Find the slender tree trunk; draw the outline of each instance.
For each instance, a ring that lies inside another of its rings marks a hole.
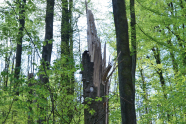
[[[74,63],[73,56],[73,32],[72,19],[72,12],[73,4],[73,0],[69,0],[69,34],[70,48],[70,56]],[[73,66],[74,66],[74,65],[73,64]],[[73,75],[74,75],[74,74],[73,73]]]
[[[112,0],[113,8],[114,19],[116,32],[117,44],[117,51],[118,55],[121,51],[121,53],[118,59],[118,63],[121,62],[118,67],[119,81],[120,100],[121,108],[122,123],[125,124],[136,124],[135,104],[134,102],[135,96],[134,98],[135,94],[134,85],[132,79],[132,58],[130,55],[129,45],[128,28],[128,24],[126,14],[125,0]]]
[[[167,100],[167,94],[165,92],[165,78],[164,80],[162,69],[158,69],[157,72],[160,78],[161,87],[162,87],[164,96]],[[154,47],[152,50],[154,54],[154,56],[156,60],[156,64],[161,64],[160,56],[160,52],[158,48],[155,49]]]
[[[48,66],[50,63],[51,58],[52,46],[52,42],[51,42],[53,39],[53,24],[54,8],[54,0],[47,0],[46,16],[45,21],[46,25],[45,30],[45,39],[46,45],[43,46],[42,57],[42,58],[46,63]]]
[[[137,50],[136,37],[136,24],[135,13],[135,9],[134,0],[130,0],[130,9],[131,23],[130,22],[131,26],[131,37],[132,51],[131,49],[132,57],[132,75],[133,91],[133,96],[134,100],[133,103],[135,103],[135,79],[136,63]],[[134,109],[134,114],[135,112],[135,107]]]
[[[73,38],[72,21],[72,14],[73,0],[62,0],[62,12],[61,29],[61,62],[61,67],[62,69],[73,70],[74,68],[73,50]],[[66,95],[73,95],[74,93],[74,72],[69,72],[70,74],[65,73],[61,74],[62,86],[63,87],[69,87],[65,90],[67,90]],[[66,118],[66,120],[69,124],[70,123],[72,119],[74,114],[73,113],[73,109],[71,109],[71,105],[65,105],[66,108],[68,108],[67,116],[65,113],[61,116],[65,116],[62,118]],[[69,99],[66,101],[70,101],[73,99],[66,98]]]
[[[72,69],[74,68],[73,51],[73,36],[72,22],[72,11],[73,1],[71,0],[69,2],[66,0],[62,0],[62,13],[61,30],[61,59],[65,60],[64,61],[62,64],[62,68],[67,68]],[[70,88],[68,92],[71,94],[73,94],[74,90],[73,86],[74,84],[74,73],[72,73],[72,75],[70,77],[62,75],[62,79],[67,80],[67,82],[70,82]],[[68,66],[67,64],[68,62]]]
[[[22,48],[23,36],[23,32],[25,24],[25,12],[24,14],[25,10],[24,7],[26,3],[26,0],[23,0],[23,2],[19,1],[21,2],[18,2],[20,10],[19,13],[19,25],[20,23],[19,31],[17,39],[17,43],[16,58],[15,72],[15,76],[16,80],[15,83],[16,95],[19,95],[19,91],[18,86],[19,88],[18,84],[19,86],[18,82],[19,83],[18,79],[19,81],[19,77],[21,66],[21,62]]]
[[[70,32],[69,34],[70,29],[69,26],[70,28],[69,23],[69,14],[68,5],[69,5],[67,0],[62,0],[62,14],[61,29],[61,52],[62,56],[67,55],[69,55],[69,44]]]
[[[135,11],[134,0],[130,0],[130,9],[131,23],[131,37],[132,51],[131,50],[132,54],[132,78],[134,86],[133,84],[134,87],[135,85],[135,77],[136,63],[137,50],[136,41],[136,30],[135,26],[136,28],[135,24],[136,26]],[[135,87],[134,88],[135,90]]]
[[[9,69],[10,59],[12,52],[12,50],[8,56],[8,53],[6,53],[5,58],[5,67],[3,71],[5,72],[5,74],[3,78],[4,80],[3,79],[4,83],[4,87],[6,87],[7,89],[8,83],[8,76],[9,70],[8,72]],[[7,43],[8,45],[8,42]]]
[[[28,107],[30,115],[28,115],[28,124],[33,124],[33,120],[32,115],[33,115],[32,102],[32,96],[33,94],[34,96],[33,91],[32,89],[34,84],[31,82],[32,77],[34,76],[33,73],[29,73],[28,75],[28,79],[29,83],[28,86],[30,89],[28,93],[29,94],[28,99],[27,103],[28,102],[29,103]]]
[[[148,108],[149,110],[148,106],[148,101],[149,103],[148,98],[147,87],[147,83],[146,83],[144,74],[143,73],[144,69],[143,71],[142,67],[139,67],[140,77],[141,75],[142,81],[142,87],[144,95],[143,96],[144,100],[147,104],[146,106],[145,104],[145,114],[148,114]],[[149,124],[152,124],[152,122],[150,118],[148,121],[147,119],[147,123]]]
[[[24,7],[26,3],[26,0],[22,0],[24,1],[18,1],[19,11],[19,30],[17,38],[17,42],[16,57],[16,63],[15,67],[14,80],[14,89],[13,89],[15,93],[15,95],[19,96],[19,84],[20,86],[19,82],[20,83],[19,79],[21,67],[21,60],[22,50],[23,34],[25,23],[25,9]],[[13,113],[12,119],[12,121],[14,117],[17,116],[17,110],[13,111],[15,112],[15,116]],[[15,98],[14,100],[13,98],[13,101],[17,101],[18,99],[19,98]],[[16,124],[16,119],[15,122]]]
[[[157,72],[159,76],[162,89],[164,96],[165,99],[167,99],[167,95],[166,90],[165,80],[163,76],[163,72],[162,69],[158,69]],[[152,50],[155,58],[156,60],[156,64],[158,64],[156,65],[161,64],[160,53],[159,49],[157,47],[156,49],[154,48]],[[167,110],[168,114],[167,115],[168,121],[170,121],[170,117],[169,110]]]
[[[43,70],[45,74],[41,75],[40,76],[41,82],[43,86],[46,85],[44,86],[50,86],[46,83],[49,83],[49,78],[47,74],[48,73],[46,73],[49,68],[50,63],[51,59],[52,48],[53,38],[53,25],[54,9],[54,1],[56,0],[47,0],[46,16],[45,21],[46,25],[45,30],[45,39],[46,45],[43,46],[42,54],[42,58],[41,62],[42,64]],[[39,120],[38,118],[38,123],[44,123],[42,122],[46,121],[46,118],[47,114],[45,108],[43,106],[39,105],[40,111]],[[53,95],[50,88],[48,87],[49,91],[50,91],[50,95],[52,104],[52,112],[54,116]],[[46,97],[45,99],[44,96],[39,96],[46,101],[45,105],[46,103],[47,105]],[[54,117],[53,118],[54,120]]]

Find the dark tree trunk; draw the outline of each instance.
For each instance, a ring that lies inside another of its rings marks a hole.
[[[45,30],[45,39],[46,45],[43,46],[42,55],[42,59],[41,61],[43,70],[45,74],[44,75],[40,75],[40,79],[43,86],[48,86],[47,84],[48,82],[49,84],[49,78],[47,74],[48,73],[46,73],[49,68],[51,57],[53,38],[53,25],[54,9],[54,1],[56,0],[47,0],[46,15],[45,21],[46,25]],[[45,120],[46,122],[46,116],[47,114],[45,108],[43,106],[39,105],[40,110],[40,114],[38,118],[38,123],[40,123],[40,124],[44,122]],[[50,93],[51,100],[52,104],[52,113],[54,116],[53,95],[51,92],[51,89],[48,87],[47,88],[49,89]],[[44,96],[39,96],[46,101],[45,105],[46,103],[47,105],[46,97],[45,99]],[[53,118],[54,120],[54,117]]]
[[[148,110],[149,108],[148,107],[148,101],[149,103],[148,98],[147,85],[146,80],[145,82],[145,77],[143,73],[143,71],[144,71],[142,67],[139,67],[139,70],[142,82],[142,88],[143,92],[144,96],[143,94],[144,101],[145,103],[146,101],[147,105],[145,105],[145,111],[144,109],[145,113],[143,114],[149,114]],[[150,118],[147,122],[149,123],[147,124],[152,124],[152,122]]]
[[[64,69],[69,70],[73,70],[74,68],[73,50],[73,39],[72,22],[72,14],[73,0],[62,0],[62,12],[61,29],[61,64],[61,68]],[[66,73],[62,73],[61,76],[62,83],[61,84],[62,87],[69,87],[65,89],[67,90],[66,91],[67,95],[73,95],[74,93],[74,72],[68,72],[68,74]],[[70,123],[72,119],[74,114],[73,115],[73,110],[71,107],[71,105],[65,105],[65,109],[66,107],[68,109],[67,116],[64,112],[63,114],[63,118],[67,118],[64,120],[68,122],[69,123]],[[73,99],[70,99],[67,97],[66,96],[67,101],[71,101]],[[65,123],[64,121],[63,123]]]
[[[136,25],[135,13],[134,0],[130,0],[130,9],[131,23],[131,37],[132,51],[132,79],[134,88],[135,90],[135,77],[136,63],[137,50],[136,47],[137,47],[136,44],[136,32],[135,23]]]
[[[25,24],[25,13],[24,15],[25,10],[24,7],[26,3],[26,0],[23,0],[23,2],[20,1],[19,4],[20,11],[19,12],[19,25],[20,23],[19,31],[17,39],[17,43],[16,58],[15,72],[15,76],[16,80],[15,83],[16,95],[19,95],[19,88],[18,90],[19,85],[18,87],[19,83],[18,85],[19,81],[17,80],[19,80],[19,76],[21,67],[21,61],[22,49],[23,33],[24,28]]]
[[[10,59],[12,52],[12,50],[9,55],[8,57],[8,53],[6,53],[5,58],[5,67],[3,71],[5,72],[5,75],[3,76],[4,86],[5,87],[7,88],[8,80],[9,77],[8,76],[9,70],[8,72],[10,63]],[[8,45],[8,42],[7,43]]]
[[[69,2],[66,0],[62,0],[62,13],[61,30],[61,59],[63,59],[64,63],[62,63],[62,68],[66,68],[73,69],[74,67],[73,50],[73,33],[71,24],[72,22],[72,11],[73,1],[71,0]],[[73,94],[74,92],[74,73],[72,73],[70,77],[62,75],[62,79],[64,80],[68,80],[65,82],[69,82],[71,83],[69,84],[65,84],[69,86],[70,85],[70,89],[69,89],[68,93]]]
[[[70,31],[69,16],[70,16],[69,14],[68,5],[69,5],[67,0],[62,0],[62,14],[61,29],[61,54],[64,55],[69,55],[69,45]]]
[[[45,21],[46,25],[45,30],[45,40],[46,44],[47,45],[43,46],[42,57],[43,61],[46,62],[47,66],[48,65],[50,64],[51,56],[52,48],[52,44],[51,40],[53,40],[53,24],[54,8],[54,0],[47,0],[46,16]]]
[[[30,115],[28,115],[28,124],[33,124],[33,120],[32,115],[33,115],[32,102],[32,97],[34,94],[33,93],[33,89],[32,89],[34,84],[33,84],[31,80],[33,77],[34,76],[33,73],[29,73],[28,76],[28,82],[29,80],[28,86],[30,89],[28,92],[29,96],[28,94],[28,98],[27,102],[29,103],[28,107]]]
[[[104,98],[102,97],[103,98],[102,101],[95,101],[96,97],[97,97],[97,93],[98,87],[95,87],[93,83],[94,66],[94,62],[90,62],[90,57],[87,51],[86,50],[83,54],[82,61],[83,68],[82,75],[83,84],[83,88],[84,104],[90,106],[86,109],[84,109],[84,124],[105,124],[105,109],[106,109],[104,105]],[[104,96],[104,87],[101,83],[100,86],[100,96]],[[96,112],[92,114],[88,111],[93,110]],[[89,98],[93,99],[95,100],[90,100]]]
[[[167,95],[166,90],[165,80],[163,76],[163,72],[161,68],[160,70],[158,67],[157,72],[159,76],[162,89],[165,99],[167,99]],[[159,49],[158,48],[153,48],[152,50],[155,58],[156,60],[156,64],[158,64],[156,65],[161,64],[160,53]],[[170,117],[169,110],[167,110],[168,114],[167,115],[168,121],[170,121]]]
[[[132,79],[132,58],[130,55],[129,45],[128,28],[128,24],[126,14],[125,0],[112,0],[113,8],[114,19],[116,32],[117,44],[117,51],[118,55],[121,51],[121,53],[118,59],[118,63],[121,62],[118,67],[119,81],[120,100],[121,108],[122,123],[125,124],[136,124],[135,104],[134,100],[135,98],[135,92],[134,85]]]
[[[159,69],[158,67],[157,72],[158,73],[160,80],[161,86],[163,90],[164,97],[167,98],[167,94],[165,92],[165,78],[164,80],[162,69]],[[156,64],[158,64],[156,65],[161,64],[160,56],[160,52],[158,48],[153,48],[152,50],[155,58],[156,60]]]
[[[69,38],[70,44],[69,42],[70,46],[69,49],[70,47],[70,57],[73,59],[73,32],[72,19],[72,12],[73,4],[73,0],[69,0]],[[75,60],[73,60],[73,61],[74,61]]]
[[[136,26],[135,11],[134,0],[130,0],[130,8],[131,24],[131,36],[132,52],[132,74],[133,90],[133,96],[134,100],[133,103],[135,103],[135,79],[136,63],[137,50],[136,41]]]

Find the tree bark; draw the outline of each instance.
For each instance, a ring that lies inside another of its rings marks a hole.
[[[47,0],[47,4],[46,15],[45,21],[46,25],[45,30],[45,39],[46,45],[43,46],[42,57],[42,58],[47,65],[51,64],[50,63],[51,57],[52,48],[52,44],[51,40],[53,40],[53,24],[54,8],[54,0]]]
[[[62,0],[62,14],[61,29],[61,54],[64,55],[69,55],[69,45],[70,31],[69,16],[70,16],[69,14],[68,5],[69,5],[67,0]]]
[[[118,63],[121,62],[118,67],[119,81],[120,100],[121,108],[122,123],[125,124],[136,124],[135,104],[134,102],[135,96],[134,98],[135,94],[134,85],[132,79],[132,58],[130,55],[129,45],[128,28],[128,24],[126,14],[125,0],[112,0],[113,8],[114,19],[116,32],[117,46],[117,54],[121,53],[118,59]]]
[[[73,50],[73,37],[72,20],[72,14],[73,0],[62,0],[62,12],[61,29],[61,62],[61,67],[62,69],[73,70],[74,68]],[[72,101],[72,99],[70,98],[68,98],[68,95],[73,95],[74,93],[74,72],[68,72],[71,74],[63,73],[61,75],[61,80],[65,83],[61,83],[61,86],[64,87],[69,87],[65,89],[67,90],[67,93],[67,98],[66,96],[67,101]],[[74,114],[73,109],[68,105],[63,106],[68,109],[68,111],[66,115],[64,112],[62,116],[65,116],[62,118],[66,118],[65,121],[67,121],[69,123],[71,122]],[[66,122],[61,122],[64,123]]]
[[[19,4],[20,11],[19,12],[19,25],[20,23],[19,31],[17,39],[17,43],[16,58],[15,72],[15,76],[14,76],[16,79],[15,83],[16,95],[19,95],[19,87],[18,89],[19,85],[18,87],[19,83],[18,85],[19,81],[17,80],[19,80],[19,76],[21,68],[21,62],[22,48],[23,36],[23,32],[25,24],[25,11],[24,7],[26,3],[26,0],[23,0],[23,2],[20,1],[18,4]]]
[[[83,88],[84,104],[88,106],[88,108],[84,109],[84,124],[105,124],[105,109],[106,109],[104,105],[104,97],[101,96],[104,96],[104,87],[101,83],[100,90],[100,96],[102,97],[102,101],[95,101],[95,100],[97,96],[97,90],[99,90],[98,87],[95,86],[93,82],[94,66],[94,62],[91,62],[90,60],[90,56],[86,50],[83,54],[82,58],[82,62],[83,68],[82,74]],[[91,114],[92,113],[88,112],[92,110],[96,111],[95,112]],[[88,99],[91,98],[92,100]]]
[[[132,52],[132,76],[133,88],[134,92],[133,90],[133,96],[134,100],[133,103],[135,103],[135,80],[136,64],[137,49],[136,38],[136,24],[135,13],[135,9],[134,0],[130,0],[130,8],[131,24],[131,36]]]
[[[162,69],[160,69],[158,68],[157,72],[159,76],[160,80],[161,86],[163,90],[164,97],[167,99],[167,94],[165,92],[165,78],[164,80]],[[160,52],[158,48],[153,48],[152,50],[155,58],[156,60],[156,64],[158,64],[156,65],[161,64],[160,56]]]
[[[135,24],[136,26],[135,11],[134,0],[130,0],[130,9],[131,23],[131,37],[132,51],[131,50],[132,54],[132,79],[134,88],[135,90],[135,78],[136,64],[137,49],[136,42],[136,30],[135,26],[136,28]]]
[[[43,69],[42,72],[43,70],[45,74],[40,75],[41,84],[45,86],[47,86],[47,83],[49,83],[49,78],[46,72],[48,71],[45,71],[49,69],[49,67],[51,58],[53,38],[53,25],[54,9],[54,1],[56,0],[47,0],[46,15],[45,21],[46,25],[45,30],[45,39],[46,45],[43,45],[42,55],[42,59],[41,61]],[[46,116],[47,114],[45,108],[43,106],[39,105],[40,110],[40,114],[38,118],[39,118],[37,122],[37,123],[41,123],[40,124],[44,122],[45,120],[46,122]],[[54,109],[53,102],[55,102],[51,99],[53,99],[53,93],[52,95],[51,90],[49,87],[50,93],[50,94],[52,105],[52,112],[54,116]],[[45,96],[39,96],[46,101],[44,97]]]
[[[28,86],[30,89],[28,92],[29,96],[28,94],[28,98],[27,102],[29,103],[28,107],[29,111],[27,111],[31,114],[29,115],[28,116],[28,124],[33,124],[33,119],[32,114],[33,116],[32,102],[32,95],[35,95],[33,93],[33,89],[32,89],[34,84],[32,83],[31,79],[33,78],[34,74],[33,73],[29,73],[28,76],[28,82],[29,80]]]
[[[163,72],[162,69],[160,69],[158,68],[157,72],[159,76],[162,89],[164,96],[165,99],[167,99],[167,95],[166,90],[165,80],[163,76]],[[154,48],[152,50],[155,58],[156,60],[156,64],[158,64],[156,65],[161,64],[160,53],[159,49],[157,47],[156,49]],[[168,115],[167,113],[168,122],[169,120],[170,122],[170,117],[169,110],[167,110]]]
[[[147,105],[145,105],[145,109],[144,112],[146,113],[143,113],[148,115],[149,114],[148,109],[149,109],[148,106],[149,108],[148,104],[149,100],[148,102],[148,95],[147,88],[147,84],[145,80],[145,76],[143,72],[144,71],[142,67],[139,67],[139,70],[142,82],[143,98],[145,103],[146,101]],[[151,119],[148,119],[147,122],[148,124],[152,124],[152,123]]]

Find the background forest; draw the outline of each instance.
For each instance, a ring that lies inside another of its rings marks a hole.
[[[87,109],[87,106],[83,104],[83,85],[80,72],[82,69],[82,54],[87,48],[87,25],[85,0],[55,0],[1,0],[0,3],[0,123],[7,124],[57,123],[62,124],[84,124],[84,108]],[[129,42],[131,53],[131,57],[136,51],[135,95],[135,101],[136,123],[143,124],[182,124],[186,123],[186,28],[185,24],[186,20],[186,0],[135,0],[135,25],[131,24],[132,20],[131,11],[132,0],[125,0],[125,7],[129,36]],[[103,45],[106,41],[107,47],[107,60],[117,61],[116,32],[114,20],[112,0],[88,0],[88,7],[93,12],[98,35]],[[109,124],[115,124],[122,123],[122,119],[120,101],[118,69],[112,75],[110,83],[110,89],[108,97],[109,101]],[[133,47],[134,34],[133,29],[135,26],[135,36],[136,50]],[[94,114],[94,109],[89,111]]]

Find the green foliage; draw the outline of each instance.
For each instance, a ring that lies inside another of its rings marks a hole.
[[[89,112],[92,114],[90,115],[94,115],[95,111],[96,110],[91,109]]]
[[[52,123],[53,119],[52,107],[54,103],[54,116],[56,123],[70,123],[79,124],[84,123],[84,109],[88,109],[92,115],[96,112],[87,105],[82,105],[82,82],[78,81],[79,76],[74,78],[74,73],[82,70],[79,57],[80,49],[75,49],[73,55],[60,55],[59,59],[54,60],[52,64],[49,66],[49,70],[45,70],[38,60],[33,60],[35,55],[40,55],[42,49],[42,45],[46,46],[46,41],[42,40],[43,36],[42,32],[45,24],[45,10],[42,6],[46,4],[46,1],[38,1],[28,0],[26,6],[25,16],[26,14],[23,42],[23,47],[22,60],[26,63],[23,63],[19,80],[14,77],[15,65],[14,61],[15,57],[19,25],[18,17],[19,9],[17,2],[8,2],[13,8],[4,3],[0,5],[0,34],[0,55],[2,65],[6,65],[6,69],[1,67],[0,82],[0,123],[17,123],[24,124],[28,122],[29,115],[35,122],[41,114],[47,115],[48,123]],[[148,123],[169,123],[173,124],[180,123],[185,123],[186,119],[185,115],[186,111],[185,105],[186,103],[186,83],[185,73],[186,71],[186,59],[185,24],[186,20],[185,15],[186,10],[185,8],[186,4],[185,1],[173,1],[167,0],[163,1],[145,0],[136,0],[136,8],[137,50],[136,89],[136,107],[137,123],[141,124]],[[116,58],[116,49],[115,32],[112,13],[109,9],[106,14],[102,14],[100,18],[95,17],[99,27],[98,32],[103,42],[107,42],[107,47],[110,53]],[[110,92],[109,96],[105,96],[109,102],[109,122],[114,124],[121,123],[121,114],[120,101],[117,72],[116,70],[111,81]],[[27,70],[39,71],[36,76],[42,75],[49,78],[49,84],[41,84],[41,81],[35,77],[28,80],[27,74]],[[83,16],[85,8],[78,5],[82,5],[77,1],[74,6],[73,11],[74,15],[78,15]],[[160,54],[160,62],[158,64],[153,52],[152,48],[157,49]],[[98,97],[95,99],[88,98],[85,100],[89,105],[93,100],[102,102],[103,98]],[[94,12],[99,13],[99,9],[95,8],[93,3],[90,2],[89,6]],[[130,23],[129,8],[129,0],[126,1],[127,16]],[[28,65],[27,58],[32,55],[32,65]],[[161,71],[165,83],[162,85],[160,78]],[[72,21],[75,28],[78,18]],[[47,113],[40,113],[43,106]],[[20,91],[19,96],[14,95],[16,90]],[[19,82],[17,90],[15,87],[15,82]],[[56,1],[56,5],[61,6],[60,1]],[[59,52],[58,48],[62,46],[58,46],[53,49]],[[51,40],[47,43],[57,42],[57,40]],[[57,20],[61,17],[56,13]],[[78,42],[76,34],[74,39]],[[53,96],[53,102],[51,99],[51,93]],[[104,22],[103,18],[109,19]],[[69,118],[72,113],[73,119]],[[132,30],[129,25],[129,32]]]
[[[181,4],[177,2],[165,1],[143,1],[137,0],[137,7],[140,11],[137,10],[137,26],[138,31],[137,35],[138,39],[138,63],[137,74],[138,76],[136,82],[136,92],[137,96],[136,101],[138,117],[139,123],[151,123],[149,122],[158,123],[184,123],[185,120],[180,117],[183,117],[186,110],[182,109],[185,105],[185,101],[182,99],[186,93],[182,91],[185,89],[185,84],[183,80],[185,76],[181,74],[181,68],[178,69],[178,72],[173,66],[177,66],[181,67],[182,64],[182,59],[178,57],[183,51],[184,47],[179,47],[179,43],[180,41],[179,36],[183,37],[184,28],[177,28],[183,24],[183,22],[181,19],[183,16]],[[161,64],[157,64],[157,60],[154,55],[152,51],[152,47],[158,47],[160,54],[160,60]],[[166,83],[162,86],[159,73],[162,71],[163,77]],[[140,70],[142,70],[142,75],[140,74]],[[177,32],[176,36],[173,32]],[[185,63],[182,67],[185,68]],[[172,3],[173,7],[170,7]],[[179,16],[181,18],[176,18]],[[185,3],[182,4],[185,5]]]
[[[112,123],[121,123],[121,115],[120,100],[119,94],[118,91],[116,95],[115,93],[110,96],[109,103],[109,112],[110,110],[109,115],[109,122]]]
[[[47,115],[48,121],[49,123],[52,122],[52,106],[54,103],[54,110],[56,122],[63,123],[65,118],[66,123],[71,121],[68,116],[69,112],[74,114],[74,118],[80,122],[82,119],[82,111],[83,109],[80,102],[75,97],[77,94],[73,92],[69,93],[69,89],[74,89],[74,85],[66,85],[75,81],[73,78],[74,72],[80,68],[79,66],[74,66],[73,58],[68,58],[68,63],[63,56],[63,60],[58,60],[57,63],[49,67],[52,70],[45,70],[42,65],[40,67],[37,62],[33,62],[31,66],[33,66],[41,71],[36,76],[45,75],[42,77],[50,77],[49,84],[41,84],[41,80],[34,78],[30,79],[22,74],[20,75],[20,79],[16,80],[14,77],[14,59],[12,62],[12,53],[15,53],[16,48],[15,46],[17,41],[16,40],[18,32],[19,27],[19,23],[17,18],[19,10],[15,7],[15,10],[8,5],[9,10],[5,13],[0,13],[1,17],[0,24],[1,24],[0,31],[1,29],[0,37],[1,41],[0,56],[6,60],[6,64],[8,64],[8,71],[1,71],[1,78],[0,82],[2,86],[0,92],[0,99],[1,97],[0,106],[0,123],[28,123],[28,115],[35,123],[40,115]],[[28,56],[32,56],[34,59],[33,51],[37,51],[34,54],[38,55],[42,47],[42,43],[40,40],[40,32],[44,27],[44,13],[46,12],[41,9],[43,8],[38,8],[36,0],[35,2],[30,0],[27,2],[25,14],[26,16],[25,22],[25,26],[23,42],[23,56],[22,54],[23,61],[26,59],[24,54],[26,53]],[[19,96],[15,96],[15,90],[19,90]],[[18,82],[19,88],[15,89],[15,82]],[[46,113],[40,113],[43,108],[47,110]],[[24,62],[22,72],[26,70]],[[53,95],[53,103],[51,100],[51,92]],[[11,3],[12,6],[17,6],[16,3]],[[67,78],[62,78],[61,75],[67,76]],[[52,43],[53,39],[47,42]],[[61,66],[64,64],[69,66]],[[71,78],[70,83],[68,78]],[[42,2],[45,4],[46,1]],[[7,84],[4,83],[7,82]]]
[[[94,100],[97,101],[102,101],[102,98],[100,97],[98,97]]]

